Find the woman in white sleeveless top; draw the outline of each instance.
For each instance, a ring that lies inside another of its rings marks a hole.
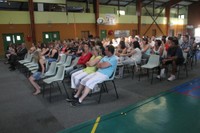
[[[120,54],[121,62],[123,65],[123,66],[119,68],[119,75],[115,77],[118,78],[122,78],[123,74],[124,65],[129,65],[133,64],[133,65],[137,66],[137,64],[141,62],[142,53],[140,49],[140,45],[139,45],[138,41],[134,41],[132,46],[132,50],[128,53],[124,54]]]

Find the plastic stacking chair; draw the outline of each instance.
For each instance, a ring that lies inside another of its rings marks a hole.
[[[183,52],[184,61],[183,64],[179,65],[178,66],[178,77],[179,79],[180,71],[181,67],[184,66],[186,74],[186,77],[188,77],[188,73],[187,64],[187,53]]]
[[[158,67],[160,64],[160,56],[158,55],[150,55],[150,57],[147,63],[147,64],[141,66],[140,72],[139,75],[139,80],[140,82],[141,70],[143,68],[147,69],[147,71],[148,73],[148,70],[152,70],[151,83],[152,85],[153,79],[154,69]]]
[[[66,67],[70,66],[71,65],[72,57],[73,56],[67,56],[66,60],[62,65]],[[57,64],[57,67],[61,66],[61,64]]]
[[[27,54],[26,58],[23,60],[17,61],[20,63],[18,64],[23,64],[31,62],[31,61],[33,57],[33,55],[31,54]]]
[[[49,68],[44,75],[45,77],[54,76],[56,73],[56,65],[57,67],[56,62],[52,62],[49,67]]]
[[[33,67],[38,66],[38,62],[35,62],[37,61],[33,58],[31,62],[29,63],[25,63],[24,66],[28,68],[29,68]]]
[[[114,80],[115,75],[116,71],[117,68],[116,67],[112,75],[109,79],[103,81],[103,82],[97,84],[100,86],[100,90],[98,103],[100,103],[101,97],[101,93],[105,90],[107,92],[108,92],[107,85],[106,87],[106,82],[107,82],[111,81],[113,84],[115,91],[117,100],[119,98],[116,86]]]
[[[66,57],[66,54],[62,54],[60,58],[59,62],[57,62],[57,65],[61,65],[65,63],[67,55]]]
[[[51,89],[54,88],[54,85],[52,84],[57,83],[57,85],[61,94],[62,94],[61,88],[60,87],[58,83],[58,82],[62,82],[63,85],[67,96],[67,98],[69,98],[66,88],[63,81],[64,77],[64,75],[65,71],[64,66],[60,66],[58,69],[58,70],[55,76],[48,78],[43,80],[44,84],[43,85],[43,95],[44,97],[45,88],[45,84],[51,85],[50,86],[49,100],[51,103]]]

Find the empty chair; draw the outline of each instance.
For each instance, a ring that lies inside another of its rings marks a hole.
[[[43,80],[44,84],[43,91],[43,95],[44,97],[45,88],[45,84],[49,84],[50,86],[49,100],[51,103],[51,91],[52,87],[54,87],[53,83],[57,83],[60,93],[62,93],[61,89],[58,83],[58,82],[62,82],[63,85],[67,96],[68,98],[68,94],[65,86],[63,81],[64,77],[65,70],[64,66],[60,66],[58,69],[58,70],[55,76],[48,78]]]
[[[49,67],[49,69],[45,72],[44,76],[46,77],[50,76],[54,76],[56,73],[56,65],[57,67],[56,62],[52,62]]]
[[[66,61],[62,64],[57,64],[58,67],[62,65],[66,67],[67,67],[71,65],[72,57],[73,56],[67,56]]]
[[[26,58],[23,60],[17,61],[20,63],[18,64],[23,64],[31,62],[31,61],[33,57],[33,55],[31,54],[27,54]]]
[[[25,63],[24,66],[28,68],[38,66],[38,61],[37,63],[35,59],[31,59],[33,60],[29,63]]]
[[[77,63],[79,59],[79,57],[76,57],[72,62],[70,66],[66,67],[65,68],[66,75],[68,76],[69,74],[73,69],[73,68]]]
[[[57,65],[61,65],[65,63],[67,55],[66,57],[66,54],[62,54],[60,57],[60,59],[58,63],[57,61]]]
[[[152,85],[153,80],[154,68],[155,68],[159,67],[160,63],[160,56],[158,55],[153,55],[155,54],[151,55],[150,56],[150,57],[147,63],[147,64],[141,66],[140,72],[139,75],[139,80],[140,82],[141,69],[144,68],[148,70],[146,71],[151,70],[152,70],[151,83]]]

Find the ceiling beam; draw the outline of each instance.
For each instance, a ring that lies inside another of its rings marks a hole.
[[[124,6],[126,6],[132,3],[136,2],[136,0],[133,0],[129,2]]]
[[[180,2],[184,0],[171,0],[167,2],[166,2],[161,5],[156,7],[156,9],[160,7],[170,6],[168,7],[170,7],[174,5],[179,3]]]
[[[151,1],[147,3],[142,5],[142,7],[144,7],[150,4],[154,1],[156,0],[151,0]],[[143,0],[143,1],[144,1],[145,0]]]
[[[108,0],[105,4],[107,5],[108,4],[113,0]]]

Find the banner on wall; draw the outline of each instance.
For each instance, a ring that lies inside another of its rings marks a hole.
[[[105,14],[105,25],[115,25],[116,23],[116,18],[115,14]]]
[[[115,30],[114,35],[116,37],[126,37],[130,36],[130,30]]]

